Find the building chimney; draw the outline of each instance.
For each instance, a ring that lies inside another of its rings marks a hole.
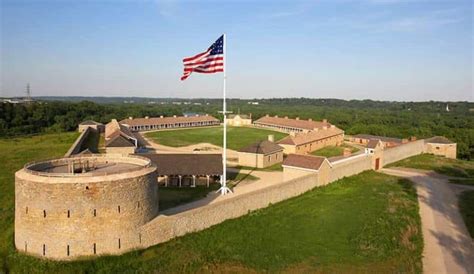
[[[278,118],[278,115],[275,115],[275,118]]]
[[[335,128],[335,125],[330,125],[330,128],[333,129]]]
[[[160,115],[160,118],[164,118],[164,116],[162,115]]]
[[[348,156],[352,154],[351,151],[352,150],[348,148],[344,148],[343,152],[343,156]]]
[[[185,113],[184,117],[188,117],[187,113],[186,115]]]
[[[149,116],[145,116],[145,119],[149,119]]]
[[[417,139],[417,137],[415,136],[411,136],[410,139],[410,141],[416,141]]]
[[[266,114],[266,117],[269,117],[269,114]]]
[[[322,126],[323,130],[327,130],[327,126],[323,126],[323,128]]]
[[[288,119],[288,116],[283,117],[286,119]]]
[[[323,123],[327,123],[327,119],[323,119],[322,121]]]
[[[209,116],[206,112],[205,116]]]
[[[131,116],[130,115],[129,120],[133,120],[133,117]]]
[[[174,115],[172,116],[175,118],[178,116]]]
[[[403,140],[402,138],[402,142],[403,144],[408,143],[408,139],[404,138]]]
[[[312,122],[312,118],[309,118],[308,121]]]
[[[298,120],[301,118],[297,117],[294,119]]]
[[[274,136],[275,135],[271,134],[269,135],[268,136],[268,141],[273,142],[274,142]]]

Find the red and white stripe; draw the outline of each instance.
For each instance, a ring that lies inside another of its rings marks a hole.
[[[180,80],[185,80],[192,72],[203,73],[209,73],[224,72],[224,55],[220,54],[210,55],[211,50],[210,49],[205,52],[196,55],[192,57],[185,58],[183,59],[184,69],[184,73]]]

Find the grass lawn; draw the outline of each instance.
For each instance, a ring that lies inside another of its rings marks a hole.
[[[185,187],[180,188],[178,187],[167,187],[159,186],[159,211],[163,210],[187,203],[206,197],[208,193],[212,191],[216,191],[220,186],[219,184],[210,184],[210,187],[204,186],[196,186],[195,188]]]
[[[456,177],[469,178],[474,179],[474,161],[470,161],[455,159],[449,159],[444,157],[427,154],[422,154],[420,155],[414,156],[389,165],[389,167],[405,167],[428,170],[432,170],[438,173],[450,176]],[[455,180],[455,182],[459,180]]]
[[[459,205],[460,211],[465,223],[468,230],[472,238],[474,238],[474,191],[464,191],[460,196],[459,201]]]
[[[359,151],[359,149],[355,147],[345,144],[344,144],[340,146],[328,146],[315,151],[311,153],[313,155],[325,157],[330,158],[328,157],[342,156],[344,151],[344,148],[348,148],[351,149],[351,153],[354,153]]]
[[[229,220],[203,231],[186,235],[168,242],[144,250],[131,252],[121,256],[102,257],[95,260],[72,262],[60,262],[46,261],[15,253],[12,246],[12,234],[2,242],[9,246],[8,253],[4,267],[13,272],[84,273],[100,272],[105,273],[125,272],[129,273],[226,272],[238,273],[255,271],[260,272],[357,273],[421,273],[421,265],[422,240],[416,193],[411,183],[402,179],[370,171],[338,181],[330,185],[313,190],[302,195],[254,212],[240,218]]]
[[[76,131],[71,133],[49,134],[22,138],[0,139],[0,150],[2,157],[2,161],[0,161],[0,247],[0,257],[4,260],[10,260],[6,257],[15,256],[13,243],[14,221],[14,173],[23,167],[26,163],[31,161],[63,156],[79,135]],[[2,266],[5,268],[5,261]],[[2,268],[0,268],[0,273],[2,273]]]
[[[150,138],[157,143],[168,146],[177,147],[185,146],[200,143],[210,143],[222,147],[223,129],[222,127],[210,127],[206,128],[199,128],[176,130],[168,130],[146,133],[146,137]],[[274,135],[276,141],[284,138],[287,134],[279,132],[248,127],[227,127],[227,145],[229,149],[237,150],[252,144],[260,140],[266,140],[270,134]]]

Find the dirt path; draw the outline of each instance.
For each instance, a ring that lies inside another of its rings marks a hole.
[[[391,168],[393,169],[382,169],[381,172],[391,175],[408,178],[416,184],[422,224],[422,229],[424,242],[423,259],[423,265],[424,273],[474,273],[474,246],[473,241],[469,235],[458,209],[458,201],[457,194],[460,193],[459,188],[455,185],[448,183],[448,179],[433,172],[418,171],[414,170]],[[462,187],[468,189],[471,187]]]

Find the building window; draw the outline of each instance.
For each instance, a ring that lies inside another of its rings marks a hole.
[[[68,210],[67,215],[68,218],[70,218],[70,210]]]
[[[436,147],[437,150],[441,149],[439,148],[441,147]]]
[[[89,188],[90,187],[86,186],[86,190],[89,190]]]
[[[119,205],[118,207],[118,213],[122,212],[121,211],[121,209]]]
[[[94,217],[96,217],[96,209],[94,209],[93,212]]]
[[[46,211],[44,209],[43,212],[44,218],[46,218]]]
[[[46,247],[44,243],[43,245],[43,256],[45,256],[46,252]]]
[[[71,246],[67,245],[67,256],[70,256],[70,247]]]
[[[118,248],[121,249],[121,240],[119,237],[118,242]]]
[[[96,243],[94,243],[93,246],[93,253],[96,254]]]

